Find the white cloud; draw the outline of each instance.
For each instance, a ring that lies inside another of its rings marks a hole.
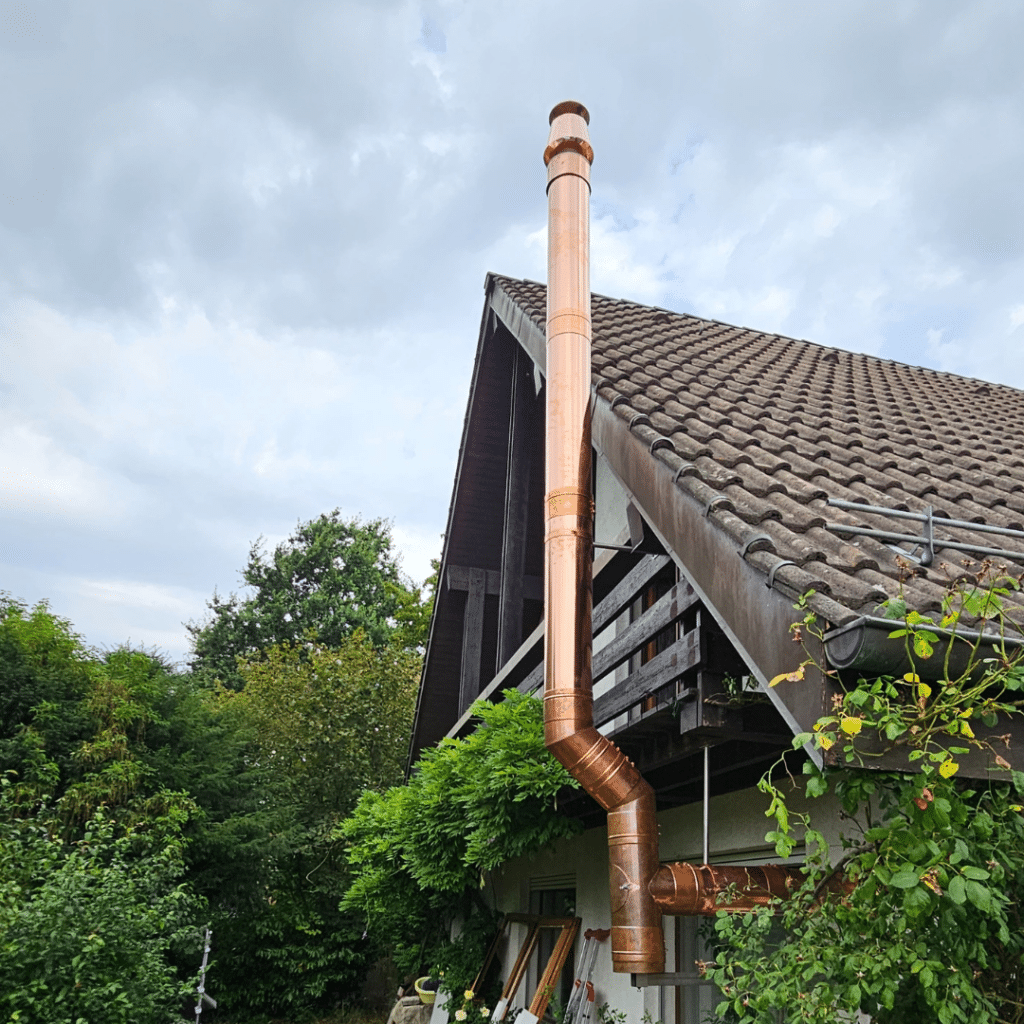
[[[18,521],[39,519],[56,520],[66,526],[84,527],[123,522],[138,503],[130,487],[121,487],[96,465],[63,449],[51,438],[39,432],[29,423],[17,422],[8,411],[0,414],[0,513]]]
[[[66,594],[84,628],[110,638],[121,628],[177,637],[173,597],[199,608],[214,586],[231,591],[252,539],[279,536],[329,508],[392,519],[412,577],[425,576],[444,526],[478,327],[484,270],[543,280],[546,248],[543,152],[550,105],[572,95],[591,107],[594,150],[593,287],[603,293],[1001,380],[1024,384],[1024,357],[1014,332],[1023,322],[1024,204],[1017,173],[1024,154],[1024,74],[1016,50],[1024,9],[983,0],[801,5],[654,0],[623,17],[621,8],[576,2],[473,5],[456,0],[364,4],[269,0],[225,7],[183,0],[173,8],[112,0],[100,33],[90,5],[57,6],[39,15],[41,41],[5,53],[0,75],[11,100],[0,112],[7,157],[0,170],[0,498],[8,587],[27,599]],[[126,603],[95,599],[65,579],[87,580]],[[110,580],[142,580],[134,589],[110,590]],[[145,587],[170,588],[165,604]],[[544,47],[559,38],[558,61]]]

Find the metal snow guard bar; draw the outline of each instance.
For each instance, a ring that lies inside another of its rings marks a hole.
[[[844,510],[878,514],[925,523],[924,535],[914,535],[834,523],[825,523],[825,528],[832,532],[871,537],[885,541],[918,543],[924,549],[919,560],[922,565],[931,565],[934,559],[936,547],[978,555],[1005,558],[1024,565],[1024,552],[993,548],[986,548],[971,544],[942,539],[936,540],[934,534],[935,518],[932,506],[927,506],[923,514],[863,504],[836,499],[827,499],[827,504]],[[1018,537],[1024,542],[1024,531],[950,519],[940,515],[937,520],[945,526],[970,530],[974,532]]]

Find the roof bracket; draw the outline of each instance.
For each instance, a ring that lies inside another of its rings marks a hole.
[[[786,566],[797,565],[796,561],[788,560],[780,560],[772,566],[769,572],[766,583],[766,588],[773,588],[775,576],[778,570]]]
[[[673,477],[673,484],[678,485],[680,477],[689,473],[696,473],[696,467],[690,462],[684,461],[676,471]]]
[[[774,545],[771,537],[765,534],[758,534],[748,539],[739,553],[741,558],[745,558],[747,554],[751,549],[753,545],[762,541],[766,542],[774,548]]]
[[[934,542],[934,526],[933,507],[929,504],[924,511],[925,517],[924,528],[924,542],[922,546],[922,553],[919,559],[921,565],[928,566],[932,564],[934,560],[935,549]]]
[[[712,510],[718,505],[723,504],[727,504],[732,507],[731,499],[727,495],[719,494],[712,497],[705,506],[703,514],[706,519]]]
[[[936,548],[964,552],[977,557],[1004,558],[1020,562],[1024,552],[984,547],[978,544],[934,538],[935,516],[933,506],[927,506],[923,513],[918,513],[838,500],[829,498],[826,504],[849,511],[874,514],[915,521],[922,524],[923,534],[909,534],[829,522],[824,523],[824,528],[835,533],[876,538],[890,545],[904,543],[917,545],[923,550],[920,557],[905,549],[893,548],[901,555],[925,566],[932,564]],[[1004,536],[1022,537],[1022,531],[952,519],[941,516],[939,521],[945,529],[963,529],[978,533],[989,533]]]

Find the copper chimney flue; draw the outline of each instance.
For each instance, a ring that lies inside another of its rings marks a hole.
[[[594,156],[588,135],[589,113],[581,104],[569,101],[558,104],[550,114],[550,134],[544,157],[548,172],[549,232],[548,238],[545,565],[545,739],[553,754],[608,813],[613,968],[616,972],[646,974],[664,971],[664,945],[660,910],[647,888],[659,865],[654,791],[623,753],[594,727],[591,667],[593,520],[590,413],[591,344],[589,260],[590,167]]]

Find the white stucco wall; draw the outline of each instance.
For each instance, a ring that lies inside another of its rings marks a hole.
[[[606,829],[602,827],[589,830],[529,859],[517,859],[491,874],[490,887],[499,910],[529,912],[531,882],[550,888],[552,879],[575,878],[576,914],[583,920],[575,954],[578,958],[583,946],[582,933],[589,928],[607,928],[610,923]],[[712,798],[710,814],[711,862],[738,864],[779,863],[773,847],[765,842],[764,835],[774,824],[764,816],[768,799],[754,788]],[[609,946],[606,942],[601,948],[592,978],[597,993],[597,1006],[604,1002],[627,1013],[629,1022],[639,1024],[644,1011],[668,1024],[696,1024],[700,1017],[683,1013],[684,1020],[676,1021],[674,993],[653,988],[633,989],[630,977],[612,972]],[[686,860],[698,862],[701,858],[703,812],[699,803],[659,813],[661,860]],[[833,844],[833,857],[839,853],[838,804],[829,796],[810,802],[815,824]],[[536,972],[531,970],[512,1005],[527,1006],[537,986]],[[668,964],[674,964],[675,919],[665,918]],[[513,934],[513,952],[506,955],[503,970],[507,972],[523,935]],[[790,808],[796,812],[809,805],[798,792],[790,798]],[[718,999],[713,991],[706,990],[705,1003],[714,1006]],[[690,970],[692,965],[682,963],[681,970]]]

